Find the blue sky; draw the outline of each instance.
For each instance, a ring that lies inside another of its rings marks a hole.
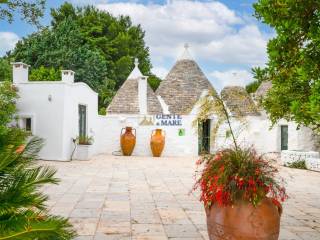
[[[184,43],[189,42],[191,54],[198,63],[214,86],[219,90],[228,85],[244,85],[252,81],[251,70],[252,66],[262,66],[266,61],[266,43],[273,35],[273,31],[266,26],[260,23],[252,16],[253,12],[252,0],[193,1],[177,0],[159,1],[136,1],[70,0],[75,5],[91,4],[102,10],[110,12],[115,15],[123,14],[130,15],[134,24],[141,24],[146,33],[146,43],[150,48],[151,58],[154,72],[163,78],[182,52]],[[16,42],[23,37],[35,31],[36,28],[23,22],[17,16],[12,24],[0,20],[0,55],[13,48]],[[47,0],[45,17],[40,21],[44,25],[50,25],[50,8],[57,8],[65,1],[55,0]]]

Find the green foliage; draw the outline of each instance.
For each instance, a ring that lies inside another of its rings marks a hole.
[[[71,226],[66,219],[48,214],[46,209],[45,202],[48,198],[41,190],[45,184],[58,184],[58,179],[54,177],[56,171],[50,167],[46,167],[36,164],[36,160],[43,143],[41,139],[37,138],[33,138],[26,144],[26,133],[18,128],[7,126],[13,119],[16,109],[15,103],[18,96],[17,91],[9,82],[0,83],[0,203],[0,239],[25,240],[41,239],[64,240],[72,239],[75,235],[74,231],[70,228]]]
[[[100,85],[106,77],[106,62],[103,57],[98,51],[93,49],[87,44],[85,42],[81,35],[79,26],[74,22],[69,19],[67,19],[54,29],[46,28],[29,36],[22,41],[18,42],[15,49],[13,50],[12,55],[15,59],[18,59],[32,65],[33,68],[40,69],[35,73],[43,73],[42,68],[54,68],[56,73],[60,68],[73,70],[76,72],[75,76],[75,80],[85,82],[96,91],[98,91]],[[61,78],[60,72],[59,77],[54,80],[62,79]]]
[[[254,77],[256,80],[252,82],[247,85],[246,86],[246,90],[249,94],[251,93],[255,93],[256,91],[259,87],[263,81],[268,81],[268,74],[267,69],[264,69],[260,67],[256,67],[252,68],[252,73]]]
[[[297,160],[299,161],[296,161],[289,163],[286,164],[284,165],[291,168],[304,169],[306,170],[307,168],[305,160]]]
[[[9,82],[2,82],[0,85],[0,153],[7,145],[16,146],[16,147],[20,145],[25,141],[26,133],[17,128],[9,128],[8,125],[12,120],[16,111],[16,99],[18,98],[17,89]]]
[[[110,102],[116,91],[126,79],[134,66],[133,61],[136,56],[139,60],[139,67],[144,75],[152,75],[150,71],[151,67],[149,53],[149,49],[145,46],[144,37],[144,32],[139,25],[133,25],[129,17],[121,16],[117,18],[106,12],[97,9],[91,6],[76,8],[70,3],[65,3],[57,9],[51,9],[52,21],[50,26],[25,38],[17,44],[10,56],[16,60],[23,61],[29,64],[36,69],[41,67],[59,69],[70,69],[76,72],[75,76],[75,80],[85,82],[94,90],[99,93],[99,107],[106,107]],[[151,79],[152,88],[156,89],[158,82],[154,75]]]
[[[199,111],[196,118],[192,123],[193,127],[198,127],[199,123],[203,123],[213,115],[217,117],[213,124],[211,135],[211,139],[214,143],[219,129],[222,124],[227,123],[228,125],[228,129],[225,133],[226,138],[232,138],[233,144],[236,150],[239,148],[237,141],[235,132],[232,125],[231,120],[232,116],[230,115],[226,106],[224,102],[223,96],[221,96],[214,91],[211,91],[205,96],[201,98],[198,102]],[[236,100],[238,99],[240,101],[243,97],[242,92],[233,91],[233,95],[229,96]],[[245,122],[245,118],[243,118],[241,114],[234,114],[233,118],[234,117],[239,121]],[[240,112],[235,105],[233,112]]]
[[[7,59],[3,58],[0,58],[0,82],[3,81],[12,81],[12,69],[10,63]]]
[[[320,55],[320,28],[319,24],[320,20],[320,2],[315,0],[298,1],[294,0],[260,0],[254,5],[256,17],[276,30],[277,35],[268,42],[268,52],[269,60],[267,66],[264,70],[268,79],[272,81],[273,86],[263,101],[263,105],[269,114],[273,124],[282,118],[295,121],[299,124],[307,126],[319,132],[320,128],[320,69],[319,59]],[[261,80],[261,76],[255,76],[257,80]]]
[[[144,32],[139,25],[137,26],[132,25],[130,18],[126,16],[121,16],[117,18],[106,12],[97,9],[91,6],[75,9],[70,3],[66,3],[59,7],[61,8],[51,10],[51,14],[53,18],[52,25],[54,28],[58,26],[67,18],[71,19],[79,25],[81,34],[89,45],[103,53],[106,61],[107,71],[108,78],[116,81],[116,88],[120,87],[133,68],[133,58],[136,57],[139,59],[139,66],[143,74],[147,75],[150,74],[151,65],[149,57],[149,49],[145,47],[144,36]]]
[[[90,136],[81,136],[77,137],[77,143],[80,145],[92,145],[93,143],[93,138],[92,136],[88,137]]]
[[[153,90],[154,91],[156,91],[160,84],[161,83],[161,79],[159,78],[155,75],[150,75],[148,78],[148,82],[150,86]]]
[[[15,15],[17,11],[21,17],[21,19],[26,21],[27,22],[32,24],[39,25],[39,18],[43,16],[46,1],[44,0],[33,0],[29,1],[19,0],[1,0],[0,3],[0,20],[4,20],[10,22],[8,23],[12,23],[14,19],[14,15]]]
[[[16,100],[18,96],[17,91],[17,89],[9,82],[1,82],[0,85],[0,135],[1,133],[1,127],[5,128],[7,124],[10,123],[16,111]]]
[[[256,206],[266,197],[270,197],[277,206],[279,202],[284,201],[287,197],[285,190],[276,179],[275,174],[279,171],[271,165],[273,164],[257,154],[252,148],[244,149],[238,149],[232,148],[230,149],[224,149],[213,155],[207,155],[201,158],[196,164],[204,164],[204,168],[200,175],[199,179],[196,183],[195,188],[200,188],[201,192],[201,199],[208,208],[215,204],[221,206],[232,205],[244,201]]]
[[[42,139],[34,138],[26,144],[25,148],[21,151],[11,145],[7,145],[0,153],[0,209],[0,239],[32,240],[33,239],[59,239],[63,240],[72,239],[75,235],[74,231],[70,228],[71,226],[66,219],[50,215],[46,212],[45,201],[49,198],[39,190],[46,184],[58,184],[58,179],[54,177],[56,171],[50,167],[38,166],[35,162],[39,151],[42,145]]]
[[[57,70],[52,67],[48,68],[49,67],[40,66],[40,67],[36,69],[32,69],[30,74],[29,76],[29,80],[32,81],[59,81],[61,78],[61,71]]]
[[[255,93],[258,88],[259,88],[260,84],[260,82],[258,81],[254,81],[246,85],[245,90],[246,88],[247,93],[252,94],[250,93]]]

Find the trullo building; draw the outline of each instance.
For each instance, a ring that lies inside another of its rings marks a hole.
[[[226,126],[221,126],[214,142],[211,134],[215,116],[211,116],[199,130],[192,125],[198,111],[197,101],[209,91],[215,91],[214,87],[207,78],[197,63],[190,55],[187,48],[176,62],[155,93],[147,83],[147,77],[140,72],[137,60],[133,70],[116,94],[108,108],[105,116],[98,115],[98,95],[84,83],[74,83],[74,72],[69,70],[62,71],[61,81],[49,82],[28,80],[28,65],[21,63],[13,63],[13,80],[19,91],[20,97],[17,104],[19,111],[16,124],[21,127],[45,139],[46,144],[41,153],[41,158],[49,160],[67,160],[81,158],[83,153],[80,147],[75,148],[74,139],[80,135],[85,135],[93,138],[93,144],[85,148],[89,157],[99,153],[114,154],[119,154],[120,148],[119,137],[122,128],[129,126],[136,129],[137,141],[133,154],[141,156],[151,156],[150,143],[150,136],[153,129],[160,128],[166,132],[166,141],[163,156],[197,156],[200,151],[213,151],[223,145],[228,144],[224,137]],[[265,112],[257,106],[256,101],[247,94],[243,87],[236,86],[228,86],[222,90],[221,94],[229,110],[234,116],[239,114],[248,121],[244,126],[242,122],[232,120],[235,127],[240,126],[243,130],[238,134],[239,142],[248,145],[253,145],[261,152],[278,152],[290,150],[306,153],[315,158],[319,156],[319,152],[314,152],[316,146],[310,129],[304,128],[297,130],[296,123],[281,121],[270,130],[271,124]],[[270,87],[270,83],[263,83],[257,92],[256,97],[263,97]],[[233,98],[235,92],[242,96],[241,100]]]

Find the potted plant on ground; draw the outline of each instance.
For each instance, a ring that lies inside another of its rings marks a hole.
[[[266,159],[262,156],[258,155],[254,149],[242,147],[238,145],[232,126],[232,121],[228,110],[220,96],[214,93],[208,95],[200,101],[200,111],[197,121],[208,118],[208,116],[213,114],[217,117],[216,122],[218,125],[224,123],[228,124],[228,132],[226,135],[232,138],[233,146],[224,148],[219,150],[214,154],[203,155],[197,162],[197,165],[203,166],[193,190],[199,189],[201,193],[200,199],[204,204],[207,217],[207,227],[210,240],[223,240],[227,239],[238,240],[275,240],[279,238],[280,222],[280,218],[282,211],[281,202],[287,198],[285,190],[276,178],[277,169]],[[216,131],[220,127],[216,126],[212,129]]]
[[[93,137],[84,136],[80,136],[76,138],[76,148],[75,159],[80,160],[88,160],[92,157],[93,153],[92,148],[93,141]]]

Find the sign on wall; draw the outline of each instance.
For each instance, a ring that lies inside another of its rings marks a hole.
[[[155,116],[155,124],[158,126],[182,126],[182,119],[181,115],[173,114],[159,114]]]
[[[179,129],[178,132],[178,136],[185,136],[185,129]]]

